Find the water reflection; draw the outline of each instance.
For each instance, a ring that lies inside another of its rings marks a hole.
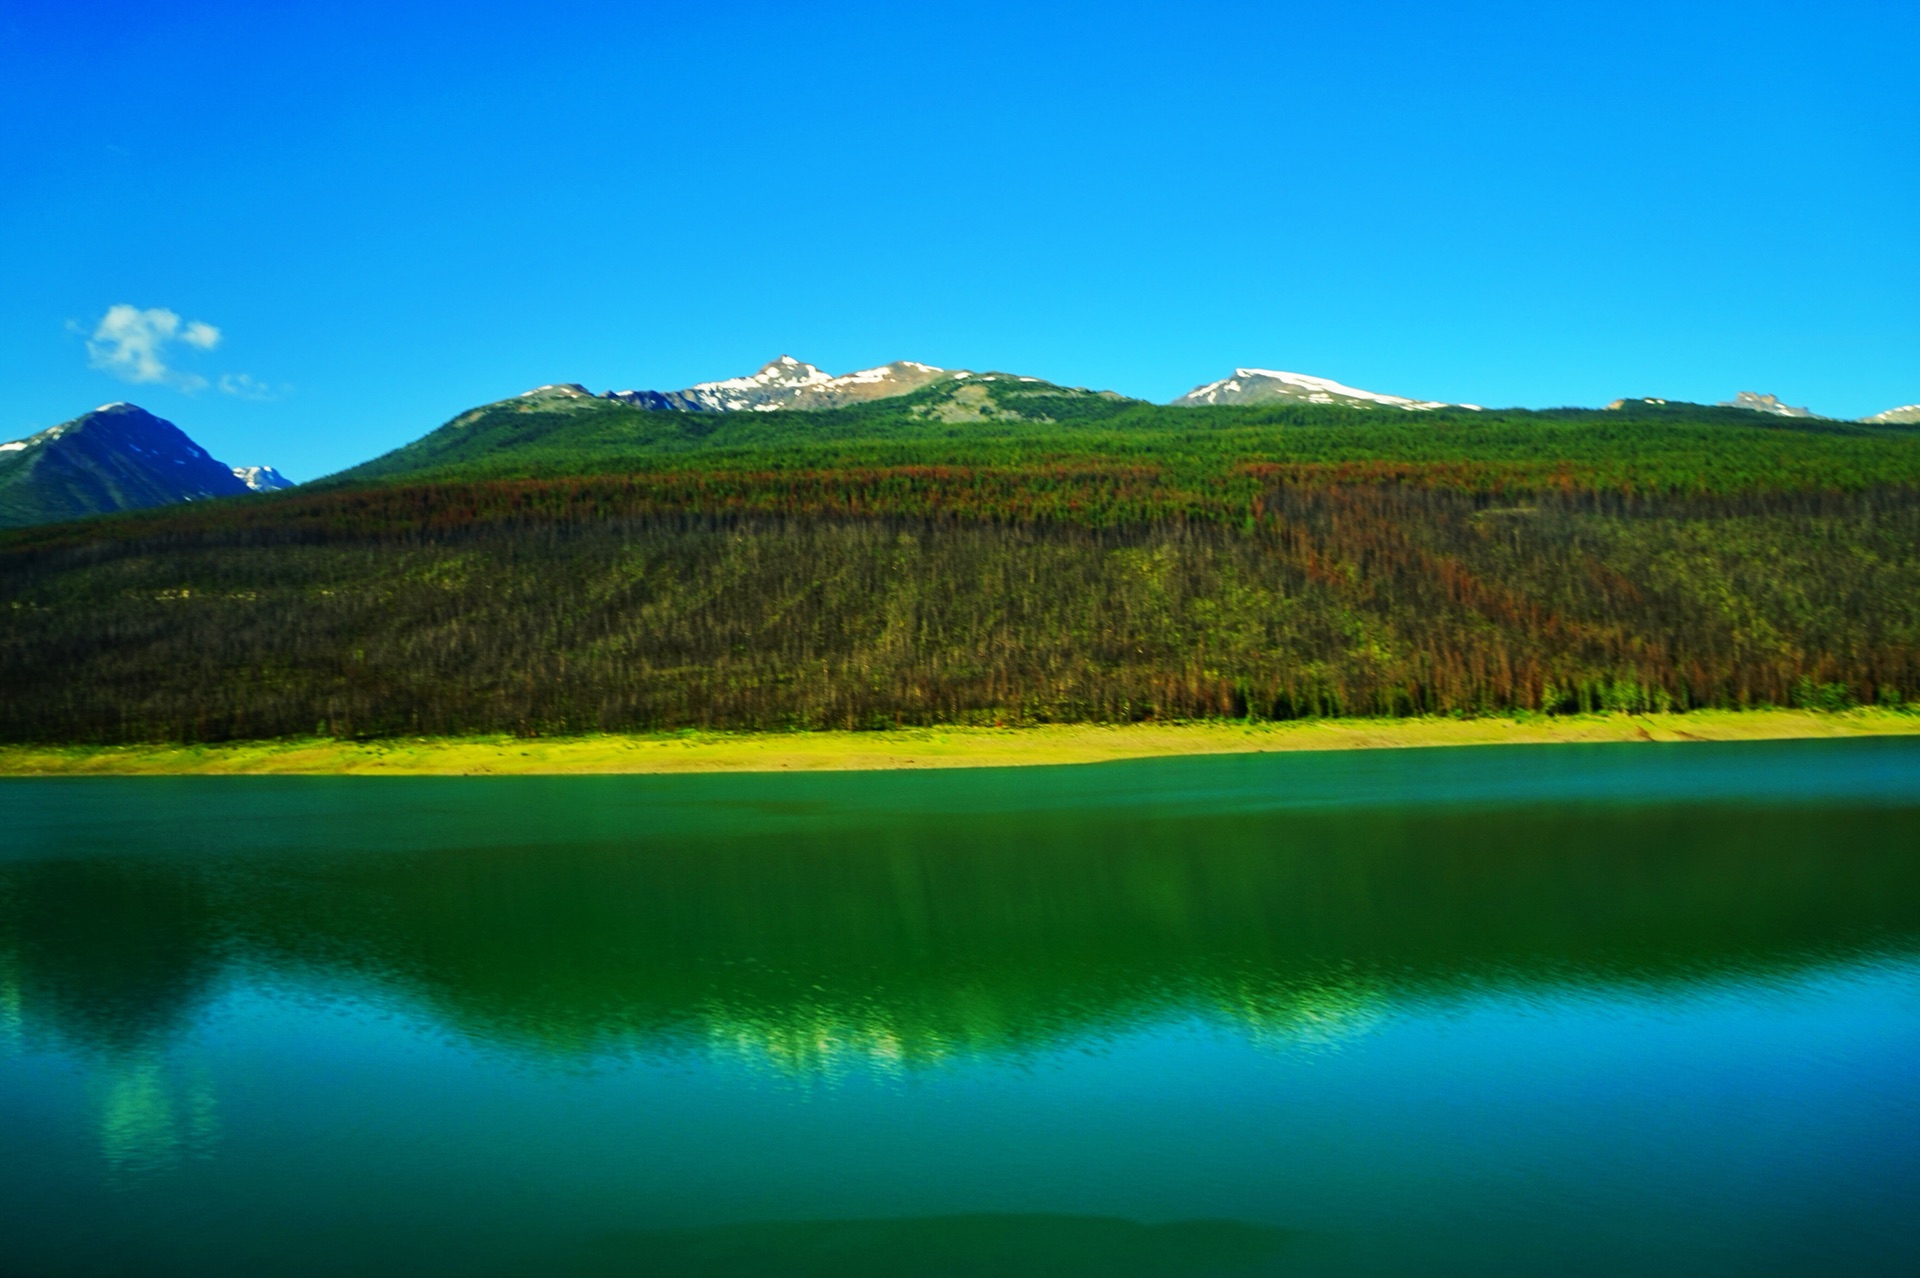
[[[1920,930],[1920,814],[1906,805],[1527,803],[1503,807],[1390,804],[1371,809],[1221,803],[1213,790],[1167,795],[1145,811],[1035,809],[980,802],[971,813],[873,805],[851,811],[794,803],[744,823],[704,822],[640,795],[615,815],[566,788],[489,784],[467,791],[463,820],[491,821],[493,845],[448,847],[391,833],[445,791],[388,780],[358,791],[351,821],[320,832],[329,845],[261,849],[244,819],[196,830],[190,854],[167,854],[164,823],[144,825],[151,843],[0,860],[0,1028],[122,1062],[149,1059],[232,974],[386,989],[476,1043],[558,1057],[676,1050],[745,1057],[784,1071],[911,1070],[961,1058],[1027,1053],[1168,1019],[1200,1018],[1276,1045],[1335,1044],[1413,1001],[1447,1000],[1491,988],[1524,994],[1584,984],[1670,988],[1875,952],[1911,952]],[[135,781],[88,796],[137,803],[154,798]],[[275,796],[238,787],[212,793],[243,808]],[[994,784],[978,774],[948,782],[958,790]]]
[[[20,985],[10,960],[0,960],[0,1051],[17,1050],[22,1041],[24,1023]]]
[[[209,1156],[213,1152],[219,1130],[214,1089],[202,1073],[179,1079],[163,1058],[148,1055],[108,1062],[98,1082],[101,1150],[108,1169],[117,1176],[130,1176],[169,1169],[185,1158]]]
[[[0,1231],[20,1272],[520,1274],[952,1272],[1450,1274],[1608,1273],[1913,1273],[1915,955],[1920,953],[1920,743],[1754,750],[1469,752],[1368,760],[1218,760],[1048,773],[889,777],[506,781],[134,781],[0,785],[0,1127],[19,1156],[0,1169]]]

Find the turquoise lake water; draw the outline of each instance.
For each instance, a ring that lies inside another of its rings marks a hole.
[[[1915,1274],[1920,1253],[1920,741],[1488,748],[1167,760],[1068,768],[752,777],[419,779],[135,778],[0,781],[0,1275],[1217,1274]]]

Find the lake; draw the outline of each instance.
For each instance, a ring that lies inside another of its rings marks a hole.
[[[0,781],[0,1274],[37,1275],[1188,1274],[1913,1274],[1920,1258],[1920,740],[1511,747],[1178,759],[1078,767],[831,775],[526,778],[131,778]]]

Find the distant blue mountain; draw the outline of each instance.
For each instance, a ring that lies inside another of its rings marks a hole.
[[[113,403],[21,440],[0,444],[0,527],[13,527],[286,487],[288,483],[269,467],[234,468],[215,459],[175,425],[129,403]]]

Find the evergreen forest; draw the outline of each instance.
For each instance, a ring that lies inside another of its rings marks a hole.
[[[1642,403],[1619,410],[1406,414],[1301,405],[1174,409],[1009,380],[956,409],[928,392],[834,411],[719,414],[650,411],[613,403],[489,406],[355,471],[291,491],[18,530],[0,537],[0,739],[59,742],[209,741],[280,736],[844,728],[961,723],[1661,711],[1698,707],[1902,705],[1920,699],[1920,431]]]

